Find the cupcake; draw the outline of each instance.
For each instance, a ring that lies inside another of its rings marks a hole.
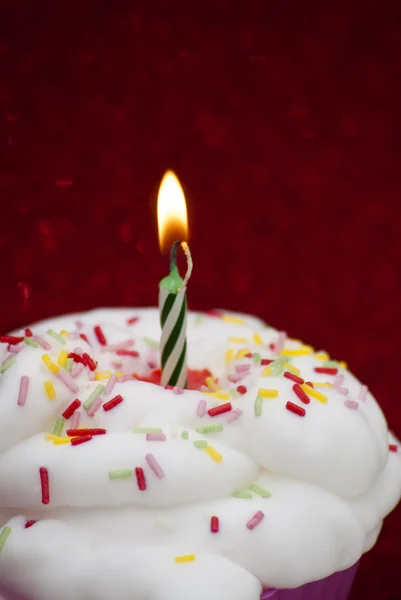
[[[160,332],[158,311],[152,309],[106,309],[50,319],[10,336],[0,336],[0,596],[7,600],[255,600],[346,600],[360,557],[375,544],[384,518],[396,505],[401,495],[401,461],[398,441],[389,431],[381,409],[369,390],[350,373],[346,364],[285,335],[251,316],[221,312],[188,314],[188,343],[189,389],[161,388],[158,346]]]

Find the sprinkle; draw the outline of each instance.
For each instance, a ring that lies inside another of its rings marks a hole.
[[[235,359],[238,360],[239,360],[245,357],[246,355],[251,354],[249,348],[245,348],[243,349],[238,351],[236,355],[235,354]]]
[[[135,317],[132,317],[128,319],[127,318],[127,323],[128,325],[132,325],[138,322],[139,321],[139,317],[137,316],[133,316]]]
[[[283,375],[287,378],[293,381],[298,384],[303,384],[304,382],[304,380],[296,375],[293,374],[287,371],[285,371]]]
[[[264,366],[269,365],[274,361],[271,359],[267,359],[265,358],[261,360],[261,366]]]
[[[133,429],[133,433],[139,434],[158,433],[162,433],[162,428],[156,427],[137,427]]]
[[[316,360],[323,361],[328,361],[330,357],[329,358],[329,354],[325,352],[317,352],[319,353],[315,353],[314,357]],[[324,366],[326,366],[325,364]]]
[[[181,434],[181,438],[184,440],[188,440],[189,435],[187,430],[186,432],[184,429]]]
[[[195,440],[193,443],[196,448],[201,449],[205,449],[208,445],[207,441],[203,440]]]
[[[40,467],[39,471],[40,475],[42,502],[44,504],[49,504],[50,502],[49,478],[47,469],[44,467]]]
[[[316,382],[312,381],[314,382],[309,382],[313,385],[310,387],[318,387],[333,388],[333,385],[329,383],[325,382]],[[344,389],[346,388],[341,388]]]
[[[263,401],[262,397],[258,396],[257,395],[254,405],[254,415],[258,417],[262,415]]]
[[[127,478],[131,477],[132,475],[132,470],[130,469],[117,469],[113,470],[110,470],[108,473],[109,479],[112,480]]]
[[[323,362],[323,367],[328,368],[337,368],[339,365],[338,361],[334,360],[327,360]]]
[[[251,484],[249,487],[250,490],[254,493],[262,497],[267,498],[271,497],[271,493],[263,488],[259,486],[256,484]]]
[[[71,377],[74,378],[78,377],[82,372],[85,368],[83,364],[79,364],[74,362],[71,372]]]
[[[235,491],[232,493],[232,497],[243,499],[252,499],[252,495],[250,492],[246,491]]]
[[[25,529],[27,529],[31,527],[38,522],[36,521],[38,520],[28,520],[25,524]]]
[[[64,337],[68,338],[70,334],[69,333],[68,331],[63,329],[63,330],[60,331],[60,335],[62,335]]]
[[[216,533],[219,532],[219,518],[216,516],[212,516],[210,520],[210,529],[212,533]]]
[[[222,424],[212,424],[208,425],[202,426],[196,428],[196,432],[203,434],[210,433],[214,433],[222,431],[224,428]]]
[[[230,349],[226,351],[225,358],[226,365],[228,365],[232,360],[234,356],[234,350]]]
[[[185,390],[181,388],[177,387],[179,386],[174,386],[173,388],[173,392],[177,395],[181,395],[185,393]]]
[[[28,337],[32,337],[33,335],[33,334],[30,328],[26,328],[25,331],[25,336]]]
[[[337,368],[321,367],[316,367],[315,366],[314,371],[321,374],[333,375],[337,375],[338,371],[338,369]]]
[[[392,452],[397,452],[398,448],[399,447],[395,444],[389,444],[389,451]]]
[[[313,388],[313,387],[309,385],[309,381],[301,386],[302,388],[308,395],[313,397],[322,403],[326,403],[327,401],[327,397]]]
[[[259,511],[248,521],[247,526],[248,529],[252,530],[263,520],[265,515],[264,514],[262,511]]]
[[[8,527],[4,527],[3,530],[0,535],[0,553],[2,552],[9,537],[12,532],[12,528]]]
[[[108,382],[104,391],[104,395],[110,395],[112,391],[117,380],[116,375],[113,374],[108,381]]]
[[[236,324],[239,325],[243,325],[245,324],[245,320],[241,318],[235,317],[231,315],[222,315],[222,320],[228,323]]]
[[[274,349],[277,354],[281,353],[284,347],[286,339],[287,339],[287,335],[285,331],[280,331],[279,334],[278,339],[275,345]]]
[[[82,444],[92,440],[92,436],[90,435],[83,435],[85,436],[75,437],[72,439],[71,440],[71,445],[74,446]]]
[[[215,392],[220,390],[218,389],[220,389],[214,380],[213,377],[209,376],[205,378],[205,384],[206,384],[208,388]]]
[[[217,399],[224,400],[230,399],[230,395],[228,393],[220,392],[203,392],[207,395],[213,397]]]
[[[222,462],[223,458],[223,456],[211,446],[209,445],[208,444],[205,448],[205,450],[209,455],[215,462]]]
[[[64,418],[58,418],[56,422],[52,432],[54,436],[60,436],[62,432],[64,425],[65,421]]]
[[[365,402],[368,389],[366,385],[362,385],[359,393],[358,400],[361,402]]]
[[[346,362],[344,361],[339,361],[339,366],[345,370],[347,370],[348,366]]]
[[[251,367],[251,365],[249,364],[242,364],[234,366],[237,373],[247,373],[250,371]]]
[[[83,409],[87,410],[91,407],[92,403],[102,394],[105,388],[105,386],[99,383],[93,391],[89,396],[83,405]]]
[[[290,411],[297,415],[302,417],[305,416],[306,412],[305,409],[295,404],[290,401],[289,400],[286,404],[286,408]]]
[[[82,414],[81,411],[75,411],[71,418],[70,425],[71,429],[76,429],[79,427],[81,415]]]
[[[84,360],[82,357],[82,353],[83,352],[79,353],[75,351],[74,352],[70,352],[68,355],[68,358],[72,358],[75,363],[80,363],[84,364],[85,361]],[[77,348],[76,348],[75,350],[81,350]]]
[[[166,435],[163,433],[149,433],[147,434],[146,435],[146,440],[149,441],[166,441]]]
[[[29,384],[30,378],[27,376],[22,376],[20,380],[20,386],[19,390],[18,401],[17,402],[18,406],[24,406],[26,402],[27,395]]]
[[[61,445],[70,444],[71,440],[70,438],[64,438],[56,436],[54,436],[53,444],[56,445]]]
[[[73,364],[73,360],[71,358],[67,358],[64,367],[66,372],[70,374],[72,370]]]
[[[263,398],[273,398],[277,397],[279,393],[277,389],[260,388],[258,391],[258,396],[262,397]]]
[[[15,345],[9,345],[7,348],[8,352],[13,353],[11,354],[16,354],[22,351],[26,346],[22,343]]]
[[[359,404],[359,403],[353,400],[345,400],[344,403],[345,406],[350,409],[355,410],[358,408]]]
[[[197,411],[197,415],[198,417],[202,417],[204,416],[206,412],[207,406],[206,400],[200,400],[198,404]]]
[[[259,333],[254,333],[252,338],[253,342],[257,345],[263,345],[263,342],[261,337]]]
[[[176,556],[174,560],[175,560],[176,563],[181,563],[192,562],[196,560],[196,558],[194,554],[190,554],[188,555]]]
[[[58,358],[57,363],[60,367],[64,367],[66,363],[66,361],[68,357],[68,351],[64,349],[64,350],[61,351]]]
[[[272,374],[272,370],[270,366],[268,366],[264,368],[261,374],[262,377],[266,377],[271,375]]]
[[[97,362],[90,357],[87,353],[83,353],[82,358],[86,367],[87,365],[92,372],[96,370],[97,366]]]
[[[157,461],[153,454],[147,454],[145,457],[147,462],[149,466],[158,478],[161,479],[165,476],[165,474],[163,470]]]
[[[49,329],[46,333],[55,339],[60,343],[64,346],[66,342],[64,338],[60,335],[55,332],[51,329]]]
[[[340,387],[343,383],[344,379],[344,374],[340,374],[336,376],[333,382],[333,386],[336,388]]]
[[[42,360],[49,369],[51,371],[56,374],[59,372],[60,368],[53,362],[48,354],[45,354],[41,356]]]
[[[243,411],[240,409],[236,409],[227,414],[226,419],[227,422],[230,423],[232,422],[242,415]]]
[[[50,400],[54,400],[56,397],[56,392],[53,384],[52,381],[48,380],[47,380],[45,381],[44,382],[44,386],[47,396]]]
[[[102,399],[99,397],[97,397],[92,403],[88,410],[87,409],[87,414],[89,417],[93,417],[102,404]]]
[[[24,343],[34,348],[39,348],[40,346],[40,344],[35,341],[32,337],[25,337],[24,339]]]
[[[0,338],[0,343],[4,343],[12,345],[14,345],[18,344],[24,340],[24,337],[7,335],[1,335]]]
[[[76,394],[79,392],[79,388],[70,376],[69,374],[68,374],[64,371],[60,369],[58,373],[57,372],[57,376],[72,393]]]
[[[217,416],[226,412],[232,411],[232,407],[231,403],[226,403],[219,406],[215,407],[214,407],[208,410],[208,414],[212,417]]]
[[[303,403],[308,404],[310,403],[310,399],[308,396],[300,386],[299,384],[294,384],[292,389],[298,397]]]
[[[247,388],[243,385],[239,385],[236,389],[240,394],[245,394],[247,392]]]
[[[143,469],[140,467],[136,467],[135,470],[136,477],[139,490],[142,491],[146,490],[147,486],[146,485],[146,481]]]
[[[287,364],[283,366],[288,369],[288,371],[297,376],[301,375],[300,374],[300,369],[296,368],[295,366],[290,364],[291,363],[287,363]]]
[[[311,354],[313,350],[311,346],[301,346],[300,348],[296,349],[285,349],[281,350],[280,354],[283,356],[302,356]]]
[[[82,339],[88,344],[91,345],[88,338],[85,334],[81,333],[80,332],[79,337]]]
[[[116,395],[114,398],[107,402],[103,405],[103,410],[107,412],[108,411],[112,409],[118,405],[122,402],[123,402],[123,397],[120,395]]]
[[[16,360],[16,358],[17,357],[13,356],[10,358],[0,366],[0,373],[3,374],[4,374],[6,370],[10,368],[11,366],[15,364]]]
[[[107,342],[103,332],[100,326],[98,325],[94,327],[94,332],[98,341],[100,345],[105,346],[107,345]]]
[[[246,343],[248,342],[247,338],[241,337],[229,337],[228,340],[229,343]]]
[[[145,343],[148,347],[155,348],[159,348],[159,344],[157,341],[147,337],[144,337],[143,339]]]
[[[105,435],[106,433],[106,429],[102,428],[84,428],[80,429],[67,429],[66,434],[70,437],[78,437],[86,435],[96,436],[97,435]]]

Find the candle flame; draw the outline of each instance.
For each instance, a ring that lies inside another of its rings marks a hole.
[[[183,190],[175,174],[169,170],[164,175],[158,193],[157,211],[159,243],[160,249],[162,253],[167,252],[176,240],[188,240],[188,223],[186,202]]]

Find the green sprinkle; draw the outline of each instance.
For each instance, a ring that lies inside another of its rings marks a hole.
[[[289,362],[289,357],[281,357],[272,362],[269,366],[271,370],[271,375],[273,376],[277,376],[281,375],[284,369],[284,365]]]
[[[130,469],[115,469],[117,470],[112,470],[108,472],[109,479],[113,480],[117,479],[121,479],[130,477],[132,474],[132,470]]]
[[[258,417],[262,415],[263,399],[261,396],[257,396],[257,397],[254,404],[254,415]]]
[[[0,535],[0,553],[2,552],[6,543],[6,542],[12,531],[13,530],[9,527],[4,527],[4,528],[1,534]]]
[[[262,497],[267,498],[271,497],[271,493],[263,488],[259,486],[256,484],[251,484],[249,487],[250,490],[256,494]]]
[[[252,499],[252,495],[250,492],[244,491],[234,491],[232,494],[233,497],[243,499]]]
[[[254,352],[253,357],[254,364],[260,364],[261,362],[261,355],[257,353],[255,353]]]
[[[64,367],[66,372],[69,373],[71,372],[73,364],[73,359],[71,358],[67,358],[65,365],[65,367]]]
[[[209,425],[201,426],[197,428],[196,429],[197,432],[202,434],[209,433],[213,433],[222,431],[224,428],[222,424],[211,424]]]
[[[208,445],[207,441],[203,440],[197,440],[193,442],[193,443],[196,448],[203,449]]]
[[[65,345],[66,341],[65,340],[61,335],[57,334],[54,330],[50,329],[47,332],[48,336],[49,335],[58,341],[63,345]]]
[[[232,389],[229,389],[230,396],[234,399],[242,395],[241,394],[241,393],[236,390],[235,388],[230,388]]]
[[[326,368],[337,368],[339,365],[338,361],[334,360],[328,360],[323,362],[323,367]]]
[[[159,348],[159,344],[157,341],[147,337],[145,337],[143,338],[146,345],[153,348]]]
[[[83,405],[84,410],[88,410],[96,398],[98,398],[103,392],[105,388],[105,386],[101,384],[99,384],[90,395],[87,399]]]
[[[64,426],[65,420],[62,416],[61,418],[57,419],[52,433],[54,434],[52,435],[60,436]]]
[[[4,364],[0,366],[0,373],[2,374],[13,365],[16,361],[16,357],[14,356],[13,356],[4,363]]]
[[[40,344],[39,344],[30,337],[25,337],[24,340],[25,344],[26,344],[34,348],[39,348],[40,346]]]
[[[162,428],[154,427],[137,427],[133,429],[133,433],[141,434],[156,433],[161,433],[163,432]]]
[[[186,430],[182,431],[181,436],[182,439],[187,440],[188,440],[189,434],[188,436],[188,431],[184,431]]]

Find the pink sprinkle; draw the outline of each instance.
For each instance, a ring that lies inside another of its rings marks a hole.
[[[248,521],[247,526],[248,529],[252,530],[263,520],[265,515],[264,514],[262,511],[259,511]]]
[[[349,389],[347,388],[342,387],[338,387],[337,389],[336,387],[337,392],[343,395],[348,395],[349,391]]]
[[[85,326],[85,325],[82,320],[77,320],[75,323],[76,328],[79,330],[83,329]]]
[[[243,380],[249,374],[246,372],[242,372],[244,373],[239,373],[228,375],[227,378],[231,383],[237,383]]]
[[[118,380],[119,382],[123,383],[123,382],[135,380],[135,379],[132,374],[128,373],[121,376]]]
[[[26,346],[22,341],[20,344],[14,345],[9,345],[7,349],[9,349],[7,350],[13,354],[16,354],[23,350]]]
[[[359,404],[359,403],[353,400],[345,400],[344,403],[345,406],[350,409],[355,410],[358,408]]]
[[[73,353],[78,354],[76,355],[82,356],[83,352],[82,348],[80,347],[76,347],[73,351]]]
[[[234,421],[239,417],[242,415],[243,411],[240,409],[235,409],[227,414],[226,419],[227,422],[230,423]]]
[[[280,353],[284,348],[285,343],[287,338],[287,336],[286,332],[282,331],[280,331],[279,334],[277,341],[275,345],[275,351],[276,353]]]
[[[252,365],[246,364],[240,364],[235,366],[236,372],[239,373],[247,372],[250,370],[251,366]]]
[[[203,399],[199,401],[197,409],[197,416],[202,417],[205,415],[207,406],[206,400]]]
[[[149,441],[166,441],[166,435],[163,433],[149,433],[147,434],[146,435],[146,440]]]
[[[117,380],[117,378],[115,374],[111,375],[104,391],[104,395],[110,395],[112,391]]]
[[[81,413],[82,415],[81,411],[75,411],[71,418],[70,423],[70,429],[78,429],[80,423]]]
[[[4,364],[14,355],[9,353],[8,353],[3,360],[1,364],[3,365]]]
[[[75,379],[77,377],[81,374],[85,367],[84,366],[82,363],[74,363],[72,367],[71,373],[71,377]]]
[[[174,393],[178,395],[184,394],[185,392],[185,390],[181,388],[177,387],[174,387],[173,390]]]
[[[87,411],[87,415],[90,417],[93,417],[102,404],[102,400],[99,396],[98,398],[96,398],[90,407]]]
[[[341,375],[336,375],[333,382],[333,387],[337,389],[341,387],[343,383],[344,379],[344,374],[339,374]]]
[[[365,402],[368,389],[366,385],[362,385],[360,390],[358,400],[362,402]]]
[[[147,454],[145,458],[148,464],[152,470],[159,479],[163,478],[165,474],[163,470],[155,458],[153,454]]]
[[[120,350],[126,349],[131,347],[135,344],[134,340],[126,340],[119,343],[104,346],[104,351],[114,352]]]
[[[28,390],[29,382],[29,377],[27,376],[22,376],[20,382],[20,386],[19,391],[18,400],[17,404],[20,406],[24,406],[25,404]]]
[[[87,371],[88,378],[90,381],[94,381],[96,380],[96,376],[95,373],[88,368]]]
[[[79,392],[79,388],[70,376],[64,371],[60,369],[57,373],[56,375],[66,386],[72,393],[76,394]]]
[[[33,334],[32,339],[40,345],[43,349],[47,350],[51,350],[51,345],[39,335],[34,335]]]

